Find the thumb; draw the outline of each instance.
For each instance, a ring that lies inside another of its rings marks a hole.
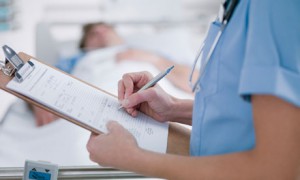
[[[114,132],[120,131],[120,130],[124,129],[118,122],[114,121],[109,121],[106,125],[106,126],[108,130],[108,131],[113,133]]]

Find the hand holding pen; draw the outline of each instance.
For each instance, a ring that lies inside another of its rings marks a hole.
[[[168,68],[164,71],[160,73],[151,80],[140,89],[136,92],[139,92],[147,89],[153,86],[168,74],[174,67],[174,65]],[[118,109],[124,108],[123,107],[121,104]]]

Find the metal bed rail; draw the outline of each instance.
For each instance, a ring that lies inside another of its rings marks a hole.
[[[58,180],[68,180],[73,179],[71,180],[82,179],[88,180],[92,179],[94,180],[97,179],[145,179],[150,178],[134,173],[125,171],[121,171],[116,169],[108,168],[103,168],[95,166],[76,166],[72,167],[60,167],[59,169],[58,176]],[[22,167],[0,167],[0,180],[21,180],[23,177],[23,172],[24,168]]]

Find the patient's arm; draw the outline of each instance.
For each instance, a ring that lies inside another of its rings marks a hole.
[[[35,119],[36,125],[38,126],[42,126],[50,123],[58,119],[59,118],[55,115],[47,111],[35,106],[33,106],[32,109]]]
[[[158,69],[161,71],[165,70],[166,68],[171,66],[175,64],[175,63],[170,60],[169,60],[154,53],[148,52],[143,50],[131,49],[130,50],[117,54],[117,60],[120,61],[126,60],[139,61],[144,61],[152,64]],[[192,93],[188,83],[188,80],[190,72],[190,67],[185,65],[180,64],[176,64],[174,69],[172,71],[167,77],[175,86],[187,92]],[[194,72],[197,73],[199,72]]]

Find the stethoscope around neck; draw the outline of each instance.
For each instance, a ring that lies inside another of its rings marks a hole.
[[[189,81],[191,87],[193,92],[197,92],[201,90],[200,80],[205,71],[207,65],[210,60],[213,53],[225,28],[231,17],[239,1],[240,0],[225,0],[221,5],[220,7],[219,14],[217,18],[217,21],[221,22],[221,26],[220,29],[215,37],[206,57],[203,57],[203,49],[206,43],[206,40],[204,40],[195,58],[192,69],[190,74]],[[193,74],[194,76],[196,65],[200,58],[201,60],[201,66],[199,71],[199,75],[196,81],[193,84]]]

